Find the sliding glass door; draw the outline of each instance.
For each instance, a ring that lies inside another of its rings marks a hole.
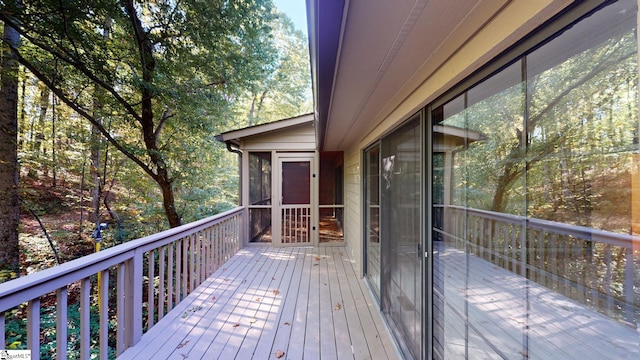
[[[422,143],[420,113],[405,125],[381,141],[381,172],[380,187],[381,199],[380,206],[382,258],[381,283],[381,300],[383,312],[387,318],[395,335],[403,340],[403,351],[408,357],[421,358],[422,338],[422,303],[423,281],[422,262],[423,256],[421,231],[422,215],[421,205],[422,199]]]

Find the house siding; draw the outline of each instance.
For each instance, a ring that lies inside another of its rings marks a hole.
[[[363,264],[362,266],[363,257],[362,253],[363,245],[362,227],[363,227],[362,219],[363,219],[362,213],[361,154],[359,148],[353,148],[352,150],[345,152],[345,165],[345,228],[344,230],[347,250],[350,258],[356,262],[355,267],[359,271],[359,275],[363,277]]]
[[[315,151],[316,147],[315,130],[313,125],[305,124],[288,129],[246,138],[242,143],[242,149],[249,151],[273,150],[280,151]]]

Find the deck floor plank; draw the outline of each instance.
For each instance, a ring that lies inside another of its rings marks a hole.
[[[276,316],[280,311],[281,297],[279,289],[282,279],[288,266],[287,254],[290,254],[290,250],[282,247],[279,252],[274,255],[277,260],[282,260],[272,267],[277,267],[274,273],[268,273],[264,280],[261,290],[262,297],[254,300],[260,303],[254,317],[257,321],[251,325],[237,354],[235,359],[252,359],[254,355],[268,358],[271,351],[263,352],[257,352],[257,345],[264,334],[266,338],[275,325]]]
[[[198,306],[208,307],[204,313],[193,312],[187,316],[199,319],[198,324],[187,333],[182,334],[182,340],[173,350],[169,359],[183,360],[185,355],[191,358],[200,358],[213,344],[226,343],[228,338],[226,329],[234,324],[229,325],[230,318],[236,310],[240,301],[239,296],[249,289],[250,282],[265,264],[255,260],[260,259],[260,255],[248,252],[241,255],[248,255],[237,259],[237,267],[241,269],[239,273],[231,273],[221,272],[218,276],[222,282],[229,284],[226,288],[220,288],[215,292],[211,293],[207,300],[209,302]],[[173,345],[169,341],[167,345]],[[174,336],[178,336],[178,332]]]
[[[291,328],[290,323],[288,325],[284,324],[282,320],[288,310],[283,307],[289,297],[291,292],[297,292],[297,288],[293,285],[300,282],[293,276],[299,268],[296,266],[301,266],[300,257],[297,251],[293,252],[290,248],[288,251],[282,256],[286,257],[286,263],[284,266],[284,270],[281,276],[276,275],[276,282],[272,291],[274,298],[271,311],[270,311],[258,342],[253,350],[252,357],[267,356],[270,358],[274,358],[278,349],[274,349],[277,334],[282,330]],[[245,355],[240,352],[239,358]],[[247,356],[243,358],[251,358]]]
[[[147,357],[152,358],[156,353],[160,357],[168,358],[177,346],[183,342],[183,339],[176,335],[187,333],[196,326],[199,319],[195,317],[190,318],[183,316],[189,314],[191,309],[196,308],[202,304],[215,293],[221,291],[238,286],[243,276],[250,274],[252,269],[243,267],[241,261],[242,257],[238,256],[227,263],[217,271],[210,278],[206,279],[204,283],[181,302],[175,306],[173,310],[164,316],[162,320],[164,326],[155,326],[146,333],[135,347],[129,349],[118,358],[121,359],[135,359],[141,357]],[[226,275],[234,279],[234,282],[224,281]],[[156,339],[164,339],[168,340],[159,345]]]
[[[359,311],[369,319],[360,321],[358,307],[371,303],[372,298],[364,299],[360,282],[364,280],[356,278],[352,263],[346,260],[343,247],[288,247],[284,248],[262,247],[249,247],[242,250],[225,264],[143,336],[139,343],[125,352],[119,359],[239,359],[275,359],[279,350],[283,353],[282,359],[378,359],[380,353],[370,352],[362,323],[373,324],[369,311]],[[389,333],[384,330],[374,336],[385,339],[391,344]],[[340,309],[335,311],[336,304],[341,304]],[[393,359],[399,358],[392,351]]]
[[[352,264],[342,257],[336,261],[336,268],[339,280],[339,284],[342,297],[341,308],[345,311],[345,315],[350,335],[351,341],[353,345],[353,355],[355,359],[372,359],[371,351],[369,350],[365,334],[365,330],[359,317],[358,307],[362,306],[354,295],[351,283],[347,277],[353,274],[349,269],[353,269]],[[375,353],[377,358],[386,353],[383,351]]]
[[[305,253],[298,295],[292,305],[296,309],[291,323],[292,325],[286,356],[287,359],[303,359],[304,351],[306,337],[308,305],[310,289],[311,267],[312,267],[311,258],[313,255],[311,251]]]
[[[288,354],[291,341],[291,337],[296,311],[296,305],[302,281],[302,276],[308,249],[300,249],[294,253],[295,257],[294,272],[291,278],[291,282],[288,287],[286,295],[278,323],[275,329],[275,334],[272,334],[273,340],[270,353],[273,355],[280,351],[287,355],[287,358],[293,358]],[[266,347],[267,345],[262,345]]]
[[[260,257],[254,260],[261,265],[251,280],[247,279],[248,286],[244,288],[242,292],[236,292],[236,296],[237,302],[235,307],[230,313],[223,325],[223,329],[208,349],[203,358],[234,359],[244,339],[249,328],[258,322],[254,316],[257,310],[258,304],[256,300],[260,295],[259,290],[263,282],[272,272],[274,261],[273,257],[268,256],[260,252]]]
[[[306,323],[306,328],[304,340],[304,345],[303,358],[310,360],[319,360],[320,356],[320,339],[321,323],[320,318],[321,314],[320,291],[320,263],[322,260],[318,252],[319,249],[315,249],[307,259],[311,264],[309,282],[309,294],[307,302]]]
[[[338,357],[336,346],[336,338],[338,335],[335,329],[333,315],[335,309],[329,284],[329,271],[330,261],[327,253],[331,253],[331,249],[324,247],[318,248],[318,259],[319,281],[318,285],[319,289],[320,342],[320,352],[323,357],[327,357],[337,359]],[[324,336],[327,334],[334,334],[331,336]]]
[[[354,359],[353,349],[351,341],[351,334],[347,323],[347,319],[343,307],[343,297],[340,286],[339,276],[337,271],[331,271],[331,269],[336,269],[336,261],[342,261],[342,248],[327,249],[327,253],[328,279],[329,290],[331,295],[332,315],[334,330],[334,340],[336,345],[337,359]]]

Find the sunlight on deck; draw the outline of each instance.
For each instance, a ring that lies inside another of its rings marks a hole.
[[[397,359],[397,355],[387,330],[363,280],[357,277],[352,263],[346,256],[342,247],[298,247],[292,248],[250,247],[242,250],[217,271],[142,337],[141,341],[121,355],[119,359],[316,359]]]

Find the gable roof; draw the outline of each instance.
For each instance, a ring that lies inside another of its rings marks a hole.
[[[296,126],[313,122],[315,118],[314,114],[305,114],[299,116],[258,125],[251,126],[222,133],[222,134],[215,136],[215,139],[221,142],[234,144],[235,146],[239,146],[241,140],[244,138],[255,136],[286,129]]]

